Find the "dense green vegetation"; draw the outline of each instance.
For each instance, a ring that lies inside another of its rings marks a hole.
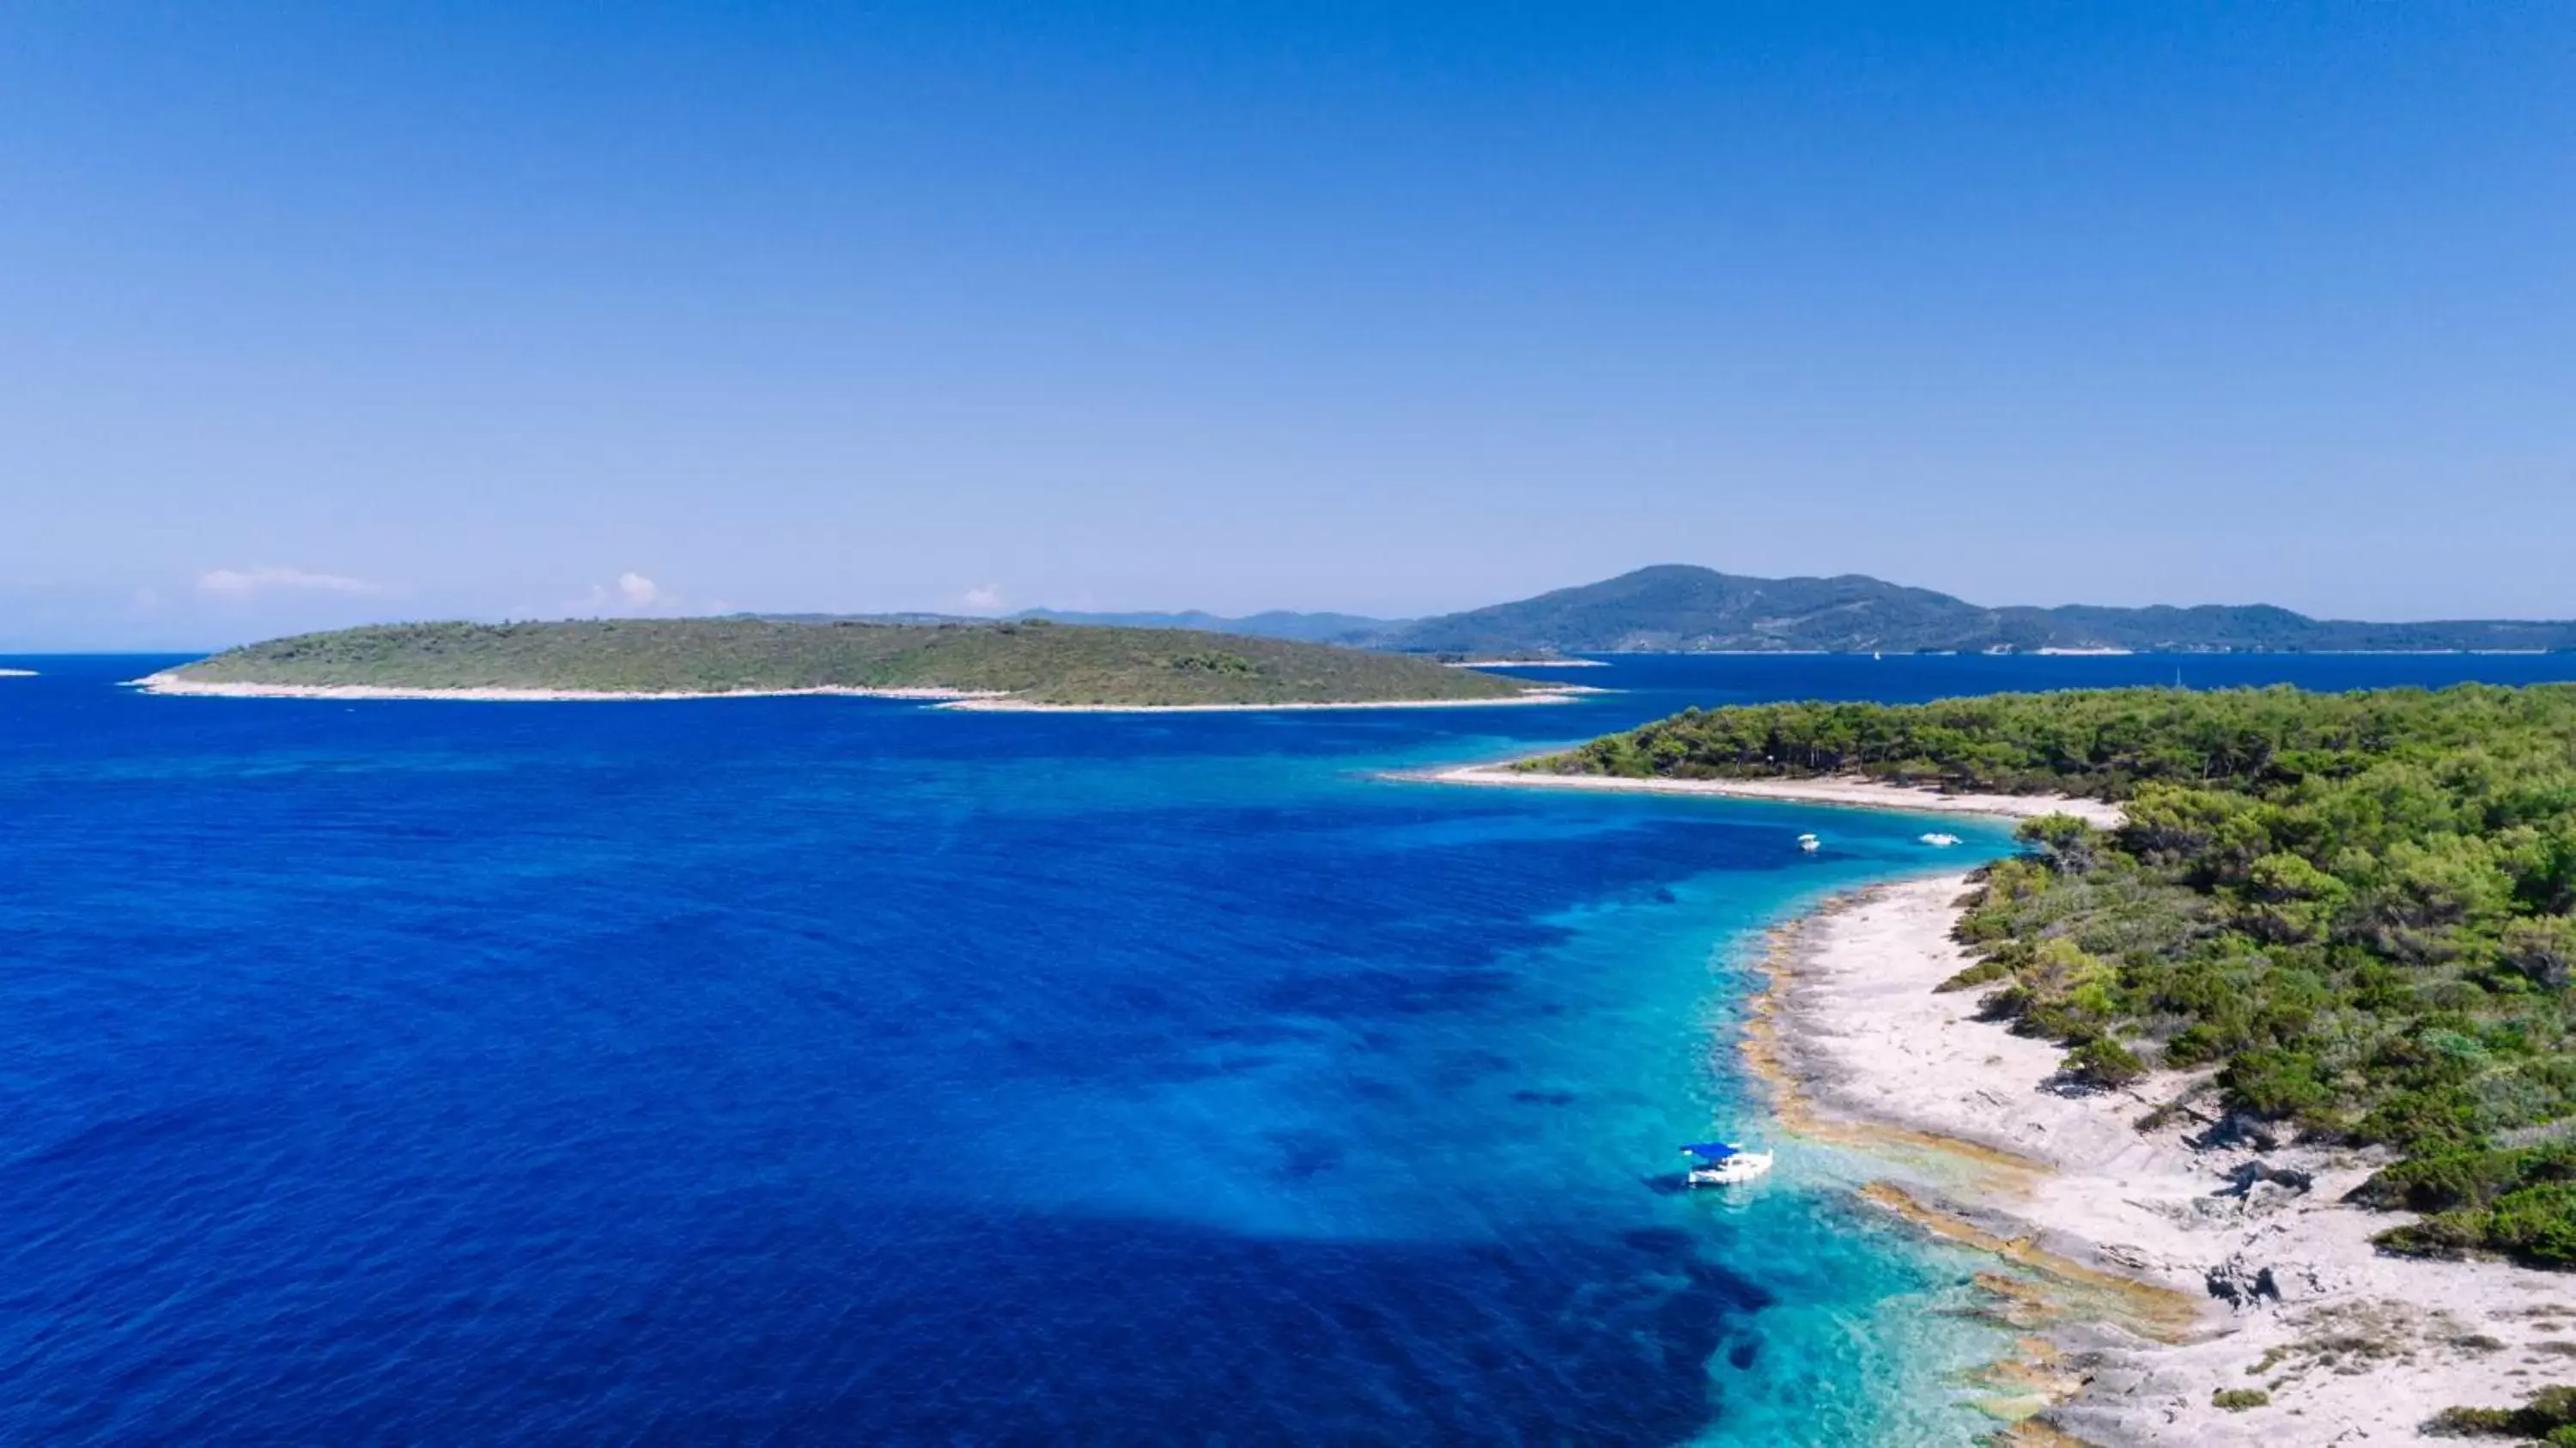
[[[1351,614],[1274,610],[1239,616],[1222,616],[1199,610],[1123,612],[1088,612],[1035,608],[1010,615],[1008,621],[1152,629],[1176,629],[1364,647],[1402,626],[1404,622]],[[860,622],[914,624],[979,624],[994,620],[972,616],[929,613],[858,614],[784,613],[748,615],[770,621],[810,623]]]
[[[236,649],[178,670],[189,681],[307,686],[354,685],[406,689],[490,688],[662,693],[862,687],[1000,691],[1035,703],[1169,705],[1496,699],[1524,692],[1519,681],[1412,659],[1288,641],[1184,631],[1060,626],[1042,623],[893,625],[846,622],[807,624],[735,618],[488,624],[449,623],[379,626],[292,637]]]
[[[1902,707],[1809,703],[1695,711],[1523,766],[1559,772],[1688,777],[1861,772],[1890,779],[2015,792],[2063,792],[2123,801],[2127,822],[2107,832],[2058,815],[2025,826],[2026,855],[1991,867],[1959,930],[1983,959],[1951,984],[1992,987],[1989,1006],[2024,1030],[2066,1043],[2070,1072],[2112,1084],[2154,1067],[2211,1066],[2232,1108],[2336,1139],[2392,1145],[2407,1157],[2364,1189],[2364,1200],[2431,1214],[2382,1238],[2393,1249],[2427,1252],[2497,1250],[2535,1264],[2576,1268],[2576,1261],[2576,815],[2576,685],[2330,694],[2260,691],[2119,690],[1995,696]]]
[[[1777,579],[1737,576],[1686,565],[1661,565],[1535,597],[1338,638],[1412,651],[1521,656],[1538,652],[1826,650],[1900,652],[2117,648],[2141,651],[2576,649],[2576,624],[2494,621],[2386,624],[2317,620],[2277,607],[1983,607],[1946,594],[1857,575]]]

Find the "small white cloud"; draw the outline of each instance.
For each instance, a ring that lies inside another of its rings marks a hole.
[[[383,592],[380,586],[363,580],[284,567],[265,566],[246,569],[215,569],[202,574],[196,582],[199,592],[218,598],[245,599],[272,592],[317,592],[347,595],[369,595]]]
[[[593,615],[624,615],[678,612],[686,602],[680,594],[665,588],[650,577],[632,570],[621,572],[612,586],[592,585],[586,597],[566,605],[568,609]]]
[[[980,612],[999,612],[1004,606],[1004,597],[998,585],[987,584],[971,588],[963,594],[963,604],[968,610]]]

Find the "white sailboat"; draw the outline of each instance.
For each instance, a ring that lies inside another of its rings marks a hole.
[[[1693,1160],[1687,1176],[1691,1185],[1728,1185],[1750,1180],[1767,1172],[1774,1163],[1773,1153],[1748,1151],[1733,1142],[1710,1142],[1683,1146],[1681,1152]]]

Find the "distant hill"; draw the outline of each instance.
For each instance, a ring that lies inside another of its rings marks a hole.
[[[1371,641],[1382,648],[1452,655],[1650,651],[2010,651],[2122,649],[2136,651],[2348,651],[2559,650],[2576,648],[2576,623],[2512,621],[2377,623],[2319,620],[2271,606],[1996,608],[1864,576],[1770,579],[1731,575],[1689,565],[1658,565],[1597,583],[1401,625]]]
[[[297,636],[238,648],[170,672],[178,685],[305,689],[348,686],[427,693],[479,690],[686,694],[842,688],[995,691],[1032,704],[1151,706],[1503,700],[1530,692],[1526,682],[1406,657],[1285,640],[1216,635],[1194,630],[1056,626],[1042,621],[926,624],[802,623],[735,617],[500,624],[444,623],[377,626]]]
[[[1408,622],[1343,613],[1273,610],[1240,617],[1220,616],[1201,611],[1102,613],[1031,609],[1014,616],[1073,625],[1179,629],[1346,645],[1367,645],[1387,636]]]

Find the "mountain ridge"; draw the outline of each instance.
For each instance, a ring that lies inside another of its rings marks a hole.
[[[1194,630],[1325,644],[1365,644],[1411,622],[1331,611],[1267,610],[1241,616],[1224,616],[1201,610],[1110,612],[1072,611],[1035,607],[1011,616],[1020,621],[1037,620],[1070,625]]]
[[[2537,620],[2444,620],[2394,623],[2320,619],[2270,604],[1984,606],[1935,590],[1892,583],[1864,574],[1775,578],[1728,574],[1691,564],[1660,564],[1526,598],[1420,619],[1387,619],[1343,612],[1274,610],[1232,617],[1200,610],[1101,612],[1028,608],[1011,617],[1080,626],[1174,629],[1458,657],[1637,652],[2036,652],[2040,650],[2162,652],[2361,652],[2556,651],[2576,649],[2576,622]],[[866,622],[917,624],[990,622],[938,614],[855,615]],[[850,615],[759,614],[783,622],[826,622]]]
[[[1931,589],[1903,586],[1860,574],[1772,579],[1728,574],[1693,565],[1662,564],[1520,600],[1404,623],[1369,641],[1375,647],[1440,654],[1675,652],[2006,652],[2127,650],[2132,652],[2549,651],[2576,649],[2576,621],[2444,620],[2400,624],[2317,619],[2272,605],[1986,607]]]

